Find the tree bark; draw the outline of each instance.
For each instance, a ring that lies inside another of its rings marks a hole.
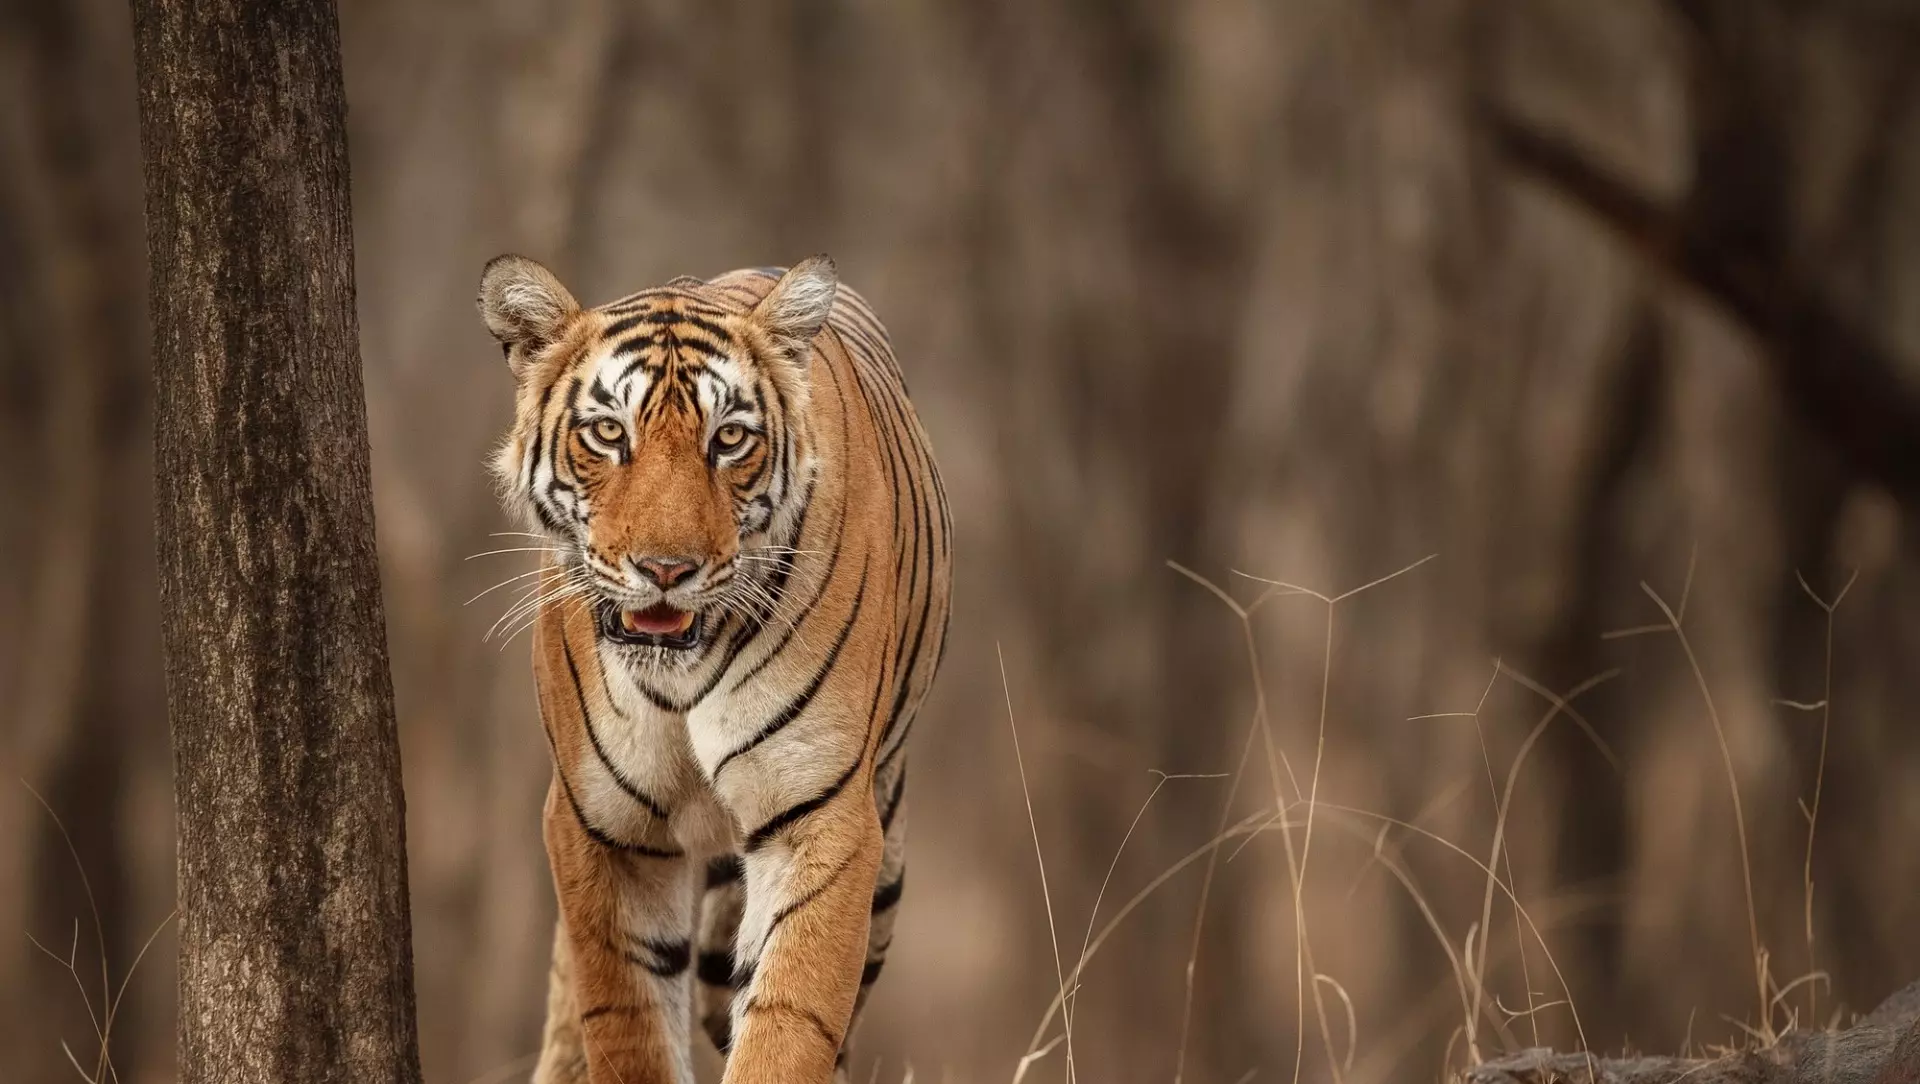
[[[357,342],[343,92],[336,12],[332,0],[132,0],[147,205],[156,386],[156,492],[163,635],[178,801],[180,936],[180,1081],[418,1083],[399,756],[374,542],[366,421]]]

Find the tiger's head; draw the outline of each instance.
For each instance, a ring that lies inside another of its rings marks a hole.
[[[477,303],[518,384],[515,424],[493,460],[505,505],[555,544],[566,578],[553,597],[580,599],[592,607],[602,638],[657,664],[689,664],[729,614],[752,619],[770,611],[815,468],[806,420],[812,341],[829,315],[838,286],[833,262],[819,255],[792,267],[752,308],[688,278],[596,308],[583,308],[551,272],[531,259],[506,254],[487,263]]]

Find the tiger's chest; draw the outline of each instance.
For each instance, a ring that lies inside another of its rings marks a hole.
[[[650,847],[702,857],[737,851],[745,825],[753,825],[819,789],[822,771],[832,776],[859,753],[859,726],[832,725],[852,718],[851,702],[868,700],[860,673],[849,665],[838,682],[809,682],[806,661],[779,657],[765,663],[748,655],[712,682],[690,674],[681,687],[652,674],[646,684],[596,644],[602,686],[584,698],[585,723],[568,760],[582,814],[615,837]],[[677,700],[691,704],[683,713],[660,706]],[[803,718],[794,706],[808,706]]]
[[[583,735],[585,748],[575,750],[571,772],[581,809],[588,819],[620,838],[662,848],[676,849],[698,858],[733,851],[739,833],[735,820],[725,809],[696,756],[686,716],[659,709],[616,673],[610,674],[604,704],[588,704]]]

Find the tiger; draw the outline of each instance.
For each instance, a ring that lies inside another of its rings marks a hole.
[[[724,1084],[846,1081],[847,1041],[886,960],[904,884],[906,743],[945,651],[950,616],[951,532],[946,492],[883,324],[823,254],[793,265],[679,279],[586,309],[544,265],[510,253],[486,263],[476,303],[516,382],[514,423],[491,463],[504,505],[547,550],[530,600],[536,699],[553,766],[541,824],[558,907],[536,1084],[690,1084],[697,1027],[724,1059]]]

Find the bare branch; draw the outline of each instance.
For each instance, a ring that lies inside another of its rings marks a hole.
[[[1795,267],[1757,265],[1734,256],[1686,218],[1600,166],[1569,143],[1495,105],[1483,104],[1480,113],[1485,128],[1509,163],[1576,205],[1660,270],[1691,287],[1743,325],[1759,343],[1760,351],[1792,409],[1861,476],[1875,481],[1906,502],[1920,505],[1920,393],[1902,373],[1908,366],[1834,309]]]

